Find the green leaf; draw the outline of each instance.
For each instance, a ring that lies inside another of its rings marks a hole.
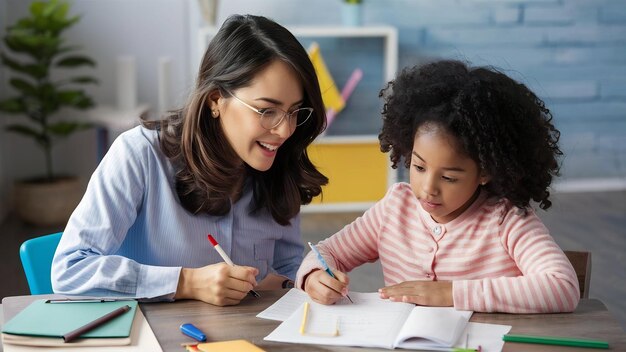
[[[0,111],[13,114],[19,113],[23,113],[27,111],[26,107],[23,102],[22,99],[18,98],[11,98],[4,100],[0,101]]]
[[[75,83],[86,84],[90,83],[93,84],[98,84],[99,82],[98,80],[92,77],[86,76],[79,76],[81,77],[76,77],[69,80],[69,82]]]
[[[57,97],[61,105],[65,105],[70,106],[77,108],[82,109],[88,108],[94,105],[92,100],[81,90],[66,90],[57,92]]]
[[[32,57],[36,61],[40,62],[48,60],[57,53],[62,43],[62,39],[48,31],[41,32],[29,30],[12,30],[5,38],[5,42],[10,49],[19,53],[24,53]]]
[[[76,50],[80,48],[80,46],[74,45],[75,46],[71,46],[59,47],[57,50],[57,55]]]
[[[14,70],[21,72],[24,70],[24,66],[25,66],[14,60],[4,54],[3,53],[0,57],[1,57],[2,61],[3,64]]]
[[[62,91],[58,91],[57,94],[57,98],[59,102],[65,105],[67,105],[71,104],[76,100],[80,98],[81,92],[82,91],[74,90],[64,90]]]
[[[14,60],[3,54],[2,53],[1,57],[4,64],[15,71],[23,73],[28,75],[36,79],[40,79],[46,76],[48,72],[47,67],[42,65],[36,64],[21,64]]]
[[[55,10],[50,13],[50,17],[54,18],[55,20],[60,22],[66,20],[67,14],[69,10],[69,4],[66,2],[59,2],[55,0],[53,1],[55,5],[53,9]]]
[[[33,137],[38,140],[42,139],[42,134],[40,131],[36,130],[31,127],[25,125],[15,124],[11,124],[5,127],[6,131],[14,132],[20,134],[24,136]]]
[[[75,67],[83,65],[88,65],[93,67],[97,64],[90,58],[85,56],[69,56],[71,57],[66,57],[60,60],[56,63],[56,66],[61,67]]]
[[[59,6],[58,5],[57,1],[53,0],[49,2],[43,7],[41,14],[42,17],[49,17],[53,15],[57,10]]]
[[[81,98],[75,102],[76,103],[72,106],[74,107],[82,110],[93,107],[95,105],[92,99],[89,97],[83,94]]]
[[[89,123],[84,123],[65,121],[61,121],[55,123],[48,126],[48,131],[53,135],[61,137],[65,137],[73,133],[81,130],[85,130],[93,127],[93,125]]]
[[[14,78],[10,80],[10,84],[15,88],[20,91],[26,95],[33,96],[37,96],[37,92],[38,94],[37,88],[28,82],[24,80],[16,78]]]
[[[35,17],[41,17],[44,11],[46,4],[47,3],[41,2],[32,2],[30,8],[30,13]]]

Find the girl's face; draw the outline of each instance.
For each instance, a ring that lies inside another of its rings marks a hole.
[[[238,101],[235,97],[225,98],[221,96],[216,100],[212,100],[211,109],[219,112],[220,124],[227,139],[242,161],[258,171],[267,171],[272,165],[279,148],[294,133],[296,123],[290,123],[290,119],[286,116],[278,126],[268,130],[261,126],[261,115],[251,109],[247,104],[256,109],[278,108],[289,113],[301,107],[303,100],[303,90],[295,70],[283,61],[275,60],[256,75],[248,86],[234,90],[231,93],[242,101]]]
[[[478,195],[477,191],[480,184],[488,181],[488,177],[481,174],[477,163],[467,156],[458,152],[456,139],[443,129],[433,124],[425,124],[418,129],[414,140],[410,170],[410,180],[411,188],[425,211],[429,213],[434,220],[439,223],[446,223],[453,220],[465,211],[472,203]]]

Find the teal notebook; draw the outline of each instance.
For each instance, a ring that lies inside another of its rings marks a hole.
[[[118,338],[129,337],[137,306],[137,301],[78,302],[62,303],[46,303],[46,300],[37,300],[32,303],[4,325],[2,331],[5,334],[22,335],[36,337],[60,337],[124,305],[129,305],[131,310],[92,330],[82,335],[81,338]]]

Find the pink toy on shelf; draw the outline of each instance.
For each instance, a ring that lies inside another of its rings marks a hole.
[[[346,82],[341,92],[341,95],[345,103],[349,99],[357,85],[363,76],[363,72],[360,68],[356,68],[352,73]],[[337,115],[333,109],[329,108],[326,112],[327,120],[327,129],[331,125]]]

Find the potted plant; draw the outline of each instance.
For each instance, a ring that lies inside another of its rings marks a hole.
[[[26,117],[26,121],[18,122],[15,118],[6,125],[6,130],[33,139],[43,152],[45,157],[45,175],[15,182],[15,204],[17,214],[25,221],[40,225],[59,225],[65,223],[80,199],[82,192],[82,187],[77,177],[72,177],[57,175],[53,172],[52,149],[56,141],[75,132],[89,128],[90,124],[76,121],[52,120],[54,114],[64,107],[86,109],[94,105],[92,99],[81,89],[77,89],[78,85],[98,83],[93,77],[83,75],[59,79],[53,78],[53,73],[58,69],[66,70],[83,66],[95,66],[95,62],[87,56],[74,54],[77,48],[66,44],[62,36],[63,31],[69,28],[79,20],[79,16],[68,17],[69,4],[62,0],[52,0],[48,2],[36,1],[29,6],[30,14],[8,27],[4,38],[5,50],[1,54],[2,63],[11,70],[10,85],[16,90],[16,95],[7,99],[0,100],[0,112]]]

